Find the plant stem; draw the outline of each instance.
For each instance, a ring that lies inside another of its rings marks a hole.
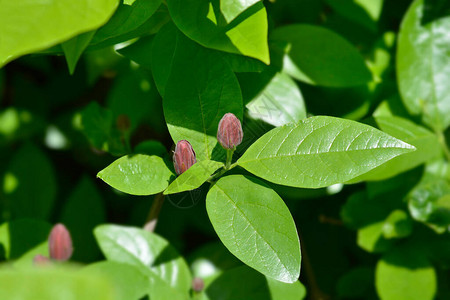
[[[438,131],[437,134],[439,142],[440,142],[443,149],[443,151],[448,161],[450,162],[450,151],[447,145],[446,139],[444,133],[442,131]]]
[[[231,168],[232,159],[234,151],[234,149],[227,149],[227,156],[225,165],[225,169],[228,170]]]
[[[155,229],[157,224],[159,214],[161,210],[162,206],[164,202],[164,197],[163,193],[160,193],[155,196],[151,207],[145,224],[144,229],[150,232],[154,232]]]

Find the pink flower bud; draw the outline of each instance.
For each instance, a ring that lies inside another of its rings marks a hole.
[[[33,259],[33,264],[37,266],[43,266],[50,265],[51,263],[50,259],[48,257],[41,255],[36,255]]]
[[[204,288],[204,281],[200,278],[197,277],[192,280],[192,289],[196,292],[201,292]]]
[[[184,140],[180,140],[177,144],[174,151],[173,160],[176,173],[179,175],[186,171],[188,169],[194,164],[196,163],[196,156],[194,151],[191,145],[188,141]]]
[[[227,113],[221,119],[218,126],[217,139],[224,149],[233,149],[241,143],[243,138],[243,132],[240,120],[232,113]]]
[[[72,242],[70,234],[66,227],[62,224],[56,224],[51,231],[49,238],[49,250],[50,258],[55,260],[64,261],[68,260],[72,255],[73,250],[72,246]]]

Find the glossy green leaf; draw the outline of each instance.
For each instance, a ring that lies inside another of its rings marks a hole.
[[[288,209],[281,198],[270,188],[260,181],[253,178],[240,175],[232,175],[221,178],[214,184],[208,193],[206,201],[206,206],[209,217],[217,234],[226,247],[238,258],[251,267],[271,278],[284,282],[292,283],[298,280],[300,269],[300,263],[301,257],[299,240],[294,222]]]
[[[27,143],[20,148],[15,154],[10,162],[3,179],[3,191],[10,204],[11,213],[14,218],[22,217],[26,217],[46,219],[52,211],[54,202],[56,198],[57,188],[55,175],[53,167],[50,161],[42,150],[32,144]]]
[[[48,223],[44,221],[31,219],[17,219],[7,223],[3,223],[0,227],[0,244],[2,244],[6,259],[16,259],[26,253],[30,249],[39,245],[43,242],[47,240],[52,226]]]
[[[249,74],[239,77],[245,103],[251,117],[255,119],[259,119],[274,126],[281,126],[293,122],[298,122],[306,117],[306,110],[302,95],[296,83],[287,75],[283,73],[275,72],[270,68],[266,71],[261,73]]]
[[[433,132],[406,119],[394,116],[379,116],[374,118],[375,120],[381,130],[386,133],[415,147],[416,151],[397,157],[359,177],[355,178],[352,182],[372,180],[380,180],[389,178],[418,166],[436,157],[441,153],[441,147],[437,136]]]
[[[319,116],[309,118],[295,124],[290,124],[271,130],[251,145],[237,163],[248,171],[269,181],[279,184],[297,187],[317,188],[344,182],[363,174],[391,159],[404,153],[413,151],[414,147],[390,136],[372,127],[353,121],[331,117]]]
[[[170,179],[173,175],[172,171],[167,166],[164,160],[157,156],[151,156],[139,154],[128,156],[124,156],[118,159],[96,175],[112,187],[122,192],[134,195],[152,195],[163,191],[167,188]]]
[[[230,68],[216,53],[202,47],[190,40],[177,30],[173,24],[168,24],[156,36],[153,44],[152,59],[153,63],[152,68],[156,83],[163,98],[164,115],[169,131],[175,143],[183,139],[187,140],[192,144],[198,160],[215,159],[220,159],[225,153],[218,143],[216,137],[218,124],[223,115],[229,112],[233,113],[242,120],[242,99],[238,81]]]
[[[220,3],[220,10],[223,15],[225,19],[228,23],[232,21],[233,20],[244,11],[256,3],[261,0],[221,0]]]
[[[388,239],[397,238],[403,238],[410,235],[412,231],[412,222],[410,218],[406,212],[402,210],[394,210],[386,219],[383,225],[382,231],[384,237]]]
[[[97,44],[106,40],[114,38],[132,31],[138,28],[148,20],[156,11],[161,4],[161,0],[136,0],[132,5],[120,4],[116,11],[109,21],[103,26],[98,29],[92,40],[92,44]]]
[[[391,246],[391,242],[383,236],[384,225],[383,221],[368,225],[358,230],[357,235],[357,242],[358,246],[365,250],[369,252],[376,253],[385,252]]]
[[[378,294],[382,300],[423,300],[434,299],[437,283],[435,270],[428,260],[419,252],[412,247],[402,247],[394,250],[384,255],[378,262],[376,269],[376,287]]]
[[[151,69],[151,59],[152,55],[151,54],[154,36],[147,37],[141,37],[140,39],[128,46],[117,50],[120,54],[128,58],[143,67],[147,69]]]
[[[0,4],[0,36],[2,36],[2,42],[0,45],[0,67],[15,58],[32,52],[50,47],[84,32],[95,29],[104,24],[112,15],[118,4],[118,0],[82,0],[78,1],[64,0],[53,0],[42,2],[29,0],[21,1],[2,1]]]
[[[254,270],[245,266],[241,266],[227,271],[222,274],[208,286],[205,292],[207,297],[204,299],[216,300],[214,299],[229,300],[241,299],[252,300],[302,300],[306,295],[306,288],[298,281],[291,283],[286,283],[267,278]]]
[[[127,264],[135,266],[144,274],[148,277],[149,283],[149,292],[150,298],[159,299],[188,299],[188,292],[191,286],[191,277],[189,269],[185,261],[167,241],[155,234],[142,229],[113,225],[103,225],[95,228],[94,233],[101,248],[104,254],[108,260]]]
[[[8,269],[0,271],[0,299],[17,300],[32,299],[59,300],[63,299],[68,300],[88,299],[105,300],[120,300],[116,296],[113,284],[105,278],[97,276],[75,272],[71,269],[61,268],[56,269],[52,268],[33,268],[25,270],[16,270]]]
[[[365,63],[363,58],[359,52],[347,41],[342,37],[326,28],[310,25],[303,24],[301,25],[289,25],[275,29],[270,37],[271,41],[280,44],[286,45],[283,66],[284,71],[298,80],[314,85],[334,87],[345,87],[361,85],[369,82],[372,78],[371,74]]]
[[[448,227],[450,224],[450,206],[448,203],[448,199],[446,196],[450,194],[450,184],[448,180],[440,174],[438,169],[444,167],[444,161],[437,161],[427,165],[423,176],[419,183],[412,189],[407,198],[409,211],[411,215],[415,220],[440,226]]]
[[[430,126],[437,130],[445,130],[450,124],[450,86],[447,81],[450,75],[450,37],[447,33],[450,29],[450,17],[446,16],[427,23],[423,23],[424,11],[426,4],[424,0],[416,0],[410,6],[401,24],[397,52],[397,79],[403,102],[411,113],[422,116],[423,121]]]
[[[199,187],[216,171],[220,168],[224,166],[225,163],[208,160],[202,161],[196,163],[186,171],[177,177],[168,187],[164,192],[164,194],[172,194],[195,189]]]
[[[74,73],[76,65],[81,55],[86,48],[93,37],[96,31],[88,31],[90,32],[83,33],[61,44],[61,48],[63,49],[68,66],[70,74]]]
[[[97,225],[105,222],[105,207],[101,195],[89,177],[83,176],[76,186],[63,206],[59,220],[67,227],[71,234],[73,246],[76,250],[73,254],[72,259],[76,261],[92,261],[98,258],[100,254],[98,246],[96,244],[92,231]]]
[[[138,300],[145,296],[148,292],[148,283],[144,274],[135,267],[128,264],[120,263],[112,261],[101,261],[84,267],[79,273],[93,276],[91,275],[97,275],[100,277],[108,278],[110,282],[114,283],[114,287],[116,291],[116,300]]]
[[[131,42],[135,39],[143,37],[152,35],[158,32],[166,23],[170,21],[170,16],[166,5],[161,4],[157,10],[146,20],[141,24],[134,29],[130,31],[123,31],[119,28],[111,29],[112,36],[94,36],[93,40],[87,50],[98,50],[107,47],[114,46],[114,50],[125,45],[121,43],[127,44]],[[115,32],[123,32],[122,34],[116,35]],[[121,26],[118,24],[113,24],[113,27]],[[141,14],[138,18],[143,16]],[[134,24],[129,24],[132,25],[134,28]],[[140,23],[143,20],[139,20]],[[143,2],[148,2],[146,1],[140,1]]]
[[[229,23],[225,21],[218,11],[219,7],[215,7],[218,2],[209,0],[168,0],[167,2],[170,14],[174,22],[180,30],[190,38],[206,47],[256,58],[267,64],[270,62],[267,40],[268,23],[266,10],[262,2],[258,3],[244,13],[235,20]]]

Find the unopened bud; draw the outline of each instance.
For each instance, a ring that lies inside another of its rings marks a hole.
[[[192,146],[191,145],[188,141],[184,140],[180,140],[177,144],[174,151],[173,160],[176,173],[179,175],[186,171],[188,169],[194,164],[196,163],[196,156]]]
[[[200,278],[197,277],[192,280],[192,289],[196,292],[201,292],[204,288],[204,281]]]
[[[232,113],[226,113],[222,118],[219,123],[218,127],[217,138],[218,142],[222,145],[223,148],[228,149],[233,149],[241,143],[243,138],[243,132],[240,120]]]
[[[48,240],[50,258],[54,260],[65,261],[69,259],[72,255],[73,250],[72,245],[72,240],[69,232],[66,227],[62,224],[56,224],[53,228],[49,236],[49,242]]]
[[[33,259],[33,264],[37,266],[45,266],[51,264],[51,262],[49,258],[45,256],[41,255],[36,255]]]

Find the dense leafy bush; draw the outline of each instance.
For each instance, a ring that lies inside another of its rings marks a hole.
[[[47,1],[0,1],[0,181],[0,257],[0,299],[211,299],[369,299],[404,300],[450,299],[450,152],[448,142],[450,119],[450,1],[441,0],[277,0],[271,1],[245,0],[51,0]]]

